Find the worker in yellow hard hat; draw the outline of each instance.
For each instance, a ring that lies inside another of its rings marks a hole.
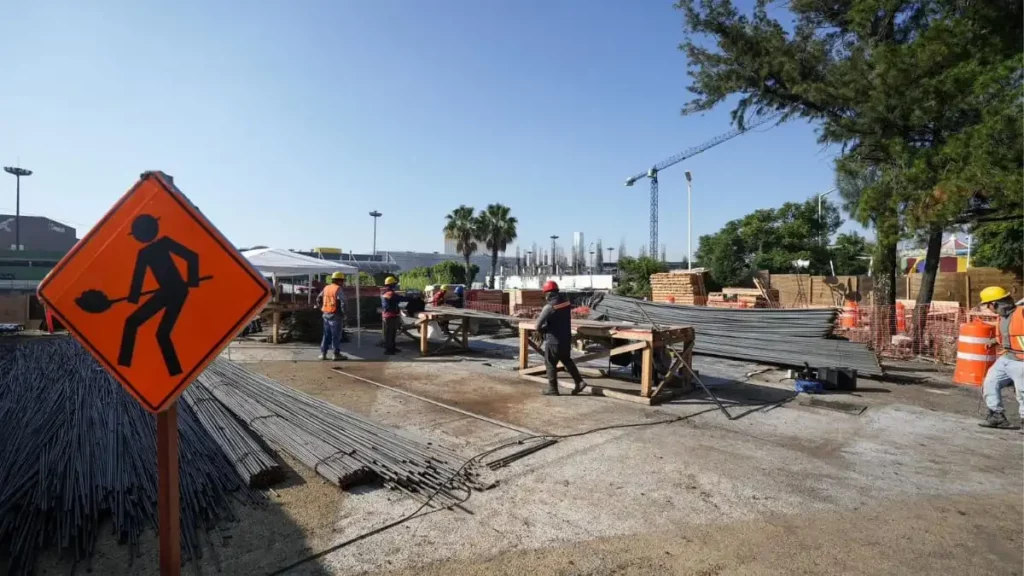
[[[326,361],[328,349],[333,347],[333,359],[337,361],[345,359],[340,349],[342,339],[345,316],[345,297],[343,289],[346,276],[340,272],[336,272],[331,275],[331,282],[317,295],[316,306],[322,311],[323,321],[323,332],[320,359]]]
[[[980,292],[981,306],[996,314],[998,318],[997,325],[998,343],[1004,352],[989,369],[983,383],[983,394],[988,410],[987,418],[980,426],[991,428],[1014,428],[1006,418],[1002,403],[1001,389],[1011,385],[1015,387],[1020,416],[1024,421],[1024,308],[1023,301],[1015,303],[1008,290],[997,286],[990,286]]]
[[[436,307],[445,305],[446,298],[449,287],[447,284],[443,284],[432,296],[431,301],[432,306]]]
[[[384,326],[384,346],[386,355],[392,355],[398,352],[396,341],[401,321],[399,304],[405,299],[396,292],[398,281],[394,276],[388,276],[385,280],[385,285],[381,297],[382,318]]]

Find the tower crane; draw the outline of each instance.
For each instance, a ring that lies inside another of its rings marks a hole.
[[[650,255],[658,254],[658,173],[683,161],[740,135],[752,129],[772,121],[782,114],[778,112],[759,119],[741,129],[735,129],[677,154],[656,164],[646,171],[637,174],[627,179],[624,185],[632,187],[638,180],[647,177],[650,181]]]

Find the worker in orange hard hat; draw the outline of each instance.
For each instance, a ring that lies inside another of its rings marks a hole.
[[[345,316],[345,299],[343,289],[345,278],[344,273],[336,272],[331,275],[331,283],[324,287],[317,297],[316,302],[317,307],[322,311],[323,323],[323,332],[320,359],[326,361],[328,349],[333,347],[333,360],[344,360],[340,348]]]
[[[547,373],[548,387],[541,392],[545,395],[559,395],[557,376],[557,366],[560,361],[574,381],[575,385],[571,393],[575,395],[582,391],[586,386],[571,356],[571,304],[560,292],[556,282],[549,280],[542,286],[547,302],[537,320],[537,330],[544,336],[543,349]]]
[[[1024,421],[1024,308],[1023,301],[1015,303],[1008,291],[1001,287],[993,286],[983,289],[980,295],[981,305],[998,316],[997,326],[998,342],[1004,352],[989,369],[984,380],[982,389],[984,399],[988,409],[986,420],[978,425],[991,428],[1014,428],[1006,418],[1002,403],[1001,389],[1011,385],[1015,387],[1020,416]]]

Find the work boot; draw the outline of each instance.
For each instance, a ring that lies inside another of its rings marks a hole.
[[[1010,428],[1012,427],[1003,412],[997,412],[989,410],[986,420],[978,424],[979,426],[989,428]]]
[[[560,395],[557,385],[549,385],[549,386],[542,390],[542,395],[556,395],[554,396]]]
[[[340,361],[348,359],[340,352],[335,352],[333,355],[333,360],[336,361]]]
[[[588,386],[586,382],[581,380],[580,382],[577,382],[571,392],[571,395],[577,395],[581,392]]]
[[[323,361],[327,359],[327,356],[325,352],[323,352],[319,355],[319,359]]]

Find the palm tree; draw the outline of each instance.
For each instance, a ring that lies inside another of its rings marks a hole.
[[[499,252],[505,252],[508,244],[517,238],[517,219],[510,216],[510,208],[502,204],[491,204],[477,216],[478,238],[485,241],[487,249],[491,251],[491,272],[489,287],[494,290],[495,284],[495,276]]]
[[[474,215],[475,209],[465,205],[461,205],[445,217],[446,221],[443,231],[446,239],[456,240],[456,249],[465,257],[466,283],[469,284],[473,281],[470,277],[470,257],[479,249],[475,239],[477,235],[477,221]]]

